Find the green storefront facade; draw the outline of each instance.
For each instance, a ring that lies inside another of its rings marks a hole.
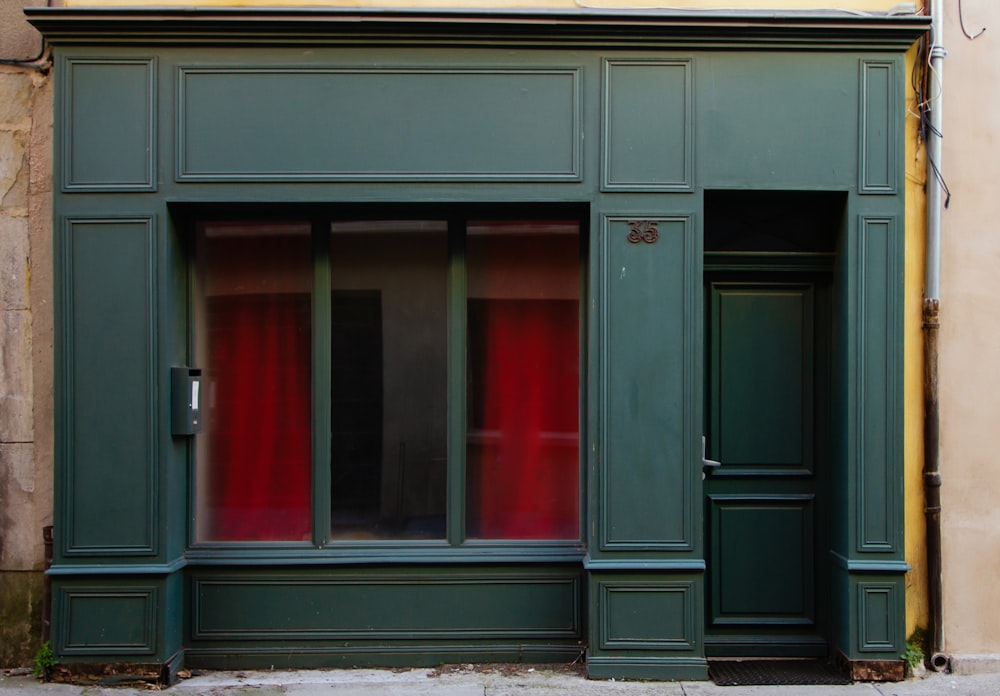
[[[410,665],[460,661],[585,661],[592,677],[706,678],[706,656],[841,656],[860,664],[897,661],[905,644],[902,453],[903,141],[905,52],[925,29],[926,19],[829,13],[508,12],[38,9],[28,15],[55,46],[56,487],[52,638],[60,662],[204,667]]]

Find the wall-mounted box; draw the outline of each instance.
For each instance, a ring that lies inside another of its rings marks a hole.
[[[171,367],[171,431],[173,435],[188,436],[201,432],[202,426],[200,403],[201,395],[201,369],[186,367]]]

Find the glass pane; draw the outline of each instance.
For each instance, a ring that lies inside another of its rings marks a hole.
[[[448,243],[446,223],[421,221],[369,221],[334,223],[331,228],[332,311],[331,535],[333,539],[444,539],[445,535],[447,444],[447,292]]]
[[[195,306],[196,364],[203,369],[203,432],[196,437],[196,539],[225,541],[304,540],[311,539],[311,249],[309,224],[228,222],[199,224],[196,233],[196,275]]]
[[[575,222],[478,222],[469,224],[466,251],[467,262],[468,410],[466,469],[467,536],[471,538],[510,539],[579,539],[579,324],[580,268],[579,225]]]

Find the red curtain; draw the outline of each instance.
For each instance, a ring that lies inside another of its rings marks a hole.
[[[473,472],[478,500],[469,501],[469,511],[480,538],[537,539],[570,539],[579,537],[579,395],[578,302],[554,300],[490,300],[479,304],[483,329],[483,356],[473,368],[481,373],[473,378],[481,384],[479,397],[482,402],[474,407],[481,420],[472,435],[481,443],[470,451],[478,451],[478,471]]]
[[[234,295],[214,300],[210,317],[212,408],[206,426],[211,428],[211,477],[209,499],[212,539],[251,541],[278,540],[308,540],[311,536],[311,357],[310,302],[308,295],[275,294],[271,295]]]

